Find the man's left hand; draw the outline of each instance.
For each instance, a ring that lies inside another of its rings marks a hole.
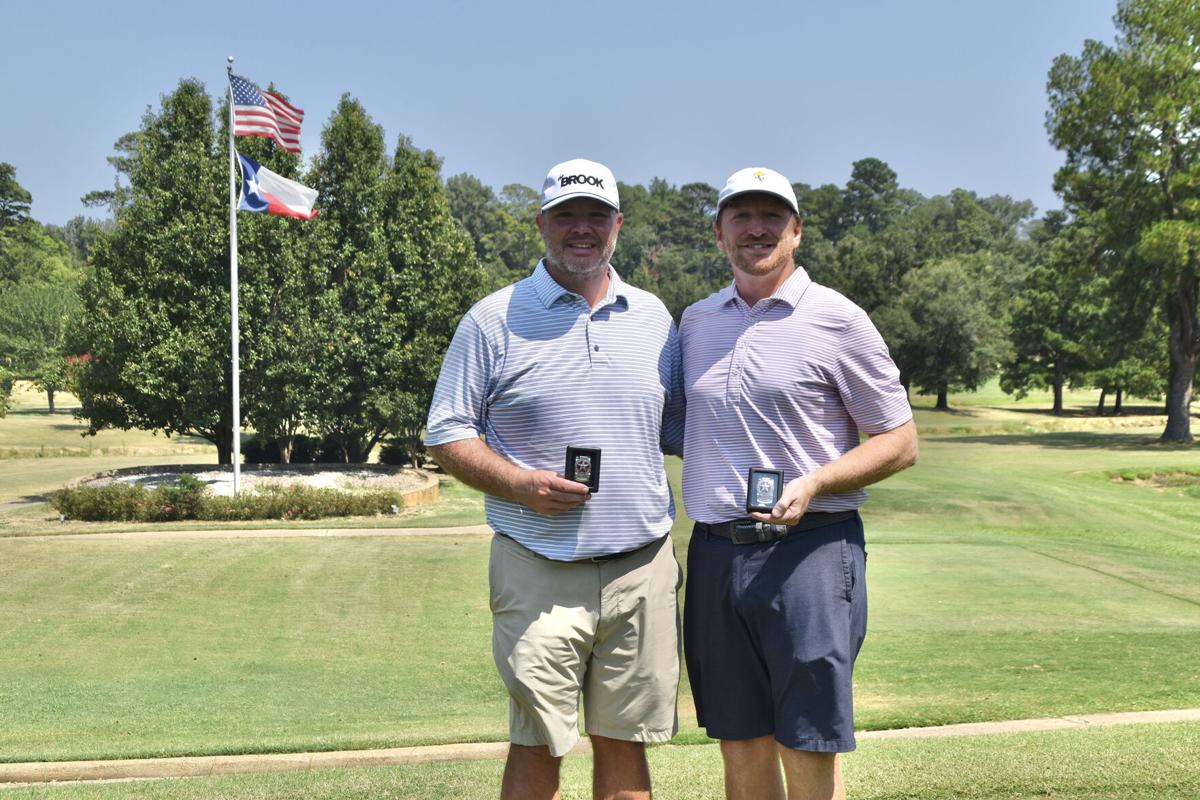
[[[770,514],[759,512],[750,513],[752,518],[765,523],[791,525],[796,524],[804,514],[817,491],[816,483],[806,474],[790,481],[785,487],[779,500],[773,508]]]

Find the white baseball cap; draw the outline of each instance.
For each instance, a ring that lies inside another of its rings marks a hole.
[[[604,165],[585,159],[574,159],[557,164],[551,168],[543,184],[541,210],[546,210],[564,201],[579,197],[586,197],[598,200],[620,211],[616,180],[612,172]]]
[[[717,210],[718,216],[721,209],[728,200],[738,195],[755,192],[774,195],[782,200],[799,216],[798,203],[794,189],[786,177],[770,169],[759,167],[751,167],[739,170],[733,173],[719,193]]]

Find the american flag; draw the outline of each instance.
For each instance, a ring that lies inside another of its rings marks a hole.
[[[262,90],[242,77],[230,74],[233,99],[234,121],[234,136],[260,136],[274,139],[285,151],[300,153],[300,126],[303,120],[304,112],[288,103],[273,93]]]

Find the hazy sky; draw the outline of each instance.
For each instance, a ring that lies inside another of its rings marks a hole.
[[[0,2],[5,34],[0,59],[0,160],[16,165],[18,181],[33,194],[33,217],[56,224],[87,211],[77,199],[87,191],[111,187],[113,172],[105,160],[119,136],[138,127],[143,113],[186,77],[200,78],[214,95],[225,91],[225,58],[234,55],[236,72],[263,86],[272,81],[307,113],[302,139],[306,158],[318,151],[321,130],[342,93],[355,95],[386,132],[389,152],[402,132],[444,158],[444,177],[467,171],[496,188],[512,181],[538,187],[550,164],[577,156],[603,161],[626,183],[645,183],[657,176],[676,184],[702,180],[718,187],[732,170],[749,165],[770,166],[798,182],[845,184],[853,160],[880,157],[898,173],[901,185],[931,196],[959,188],[1035,201],[1040,213],[1059,205],[1050,183],[1063,158],[1049,145],[1044,126],[1047,70],[1057,54],[1078,55],[1086,38],[1112,41],[1115,0],[846,0],[842,2],[515,2],[511,3],[247,2]]]

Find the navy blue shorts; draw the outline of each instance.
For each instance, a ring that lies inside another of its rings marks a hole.
[[[686,662],[699,723],[715,739],[743,740],[769,735],[791,749],[822,752],[845,752],[855,749],[852,700],[852,668],[866,634],[867,610],[864,539],[861,518],[856,515],[844,521],[791,535],[773,543],[741,545],[694,528],[688,552],[684,623]]]

